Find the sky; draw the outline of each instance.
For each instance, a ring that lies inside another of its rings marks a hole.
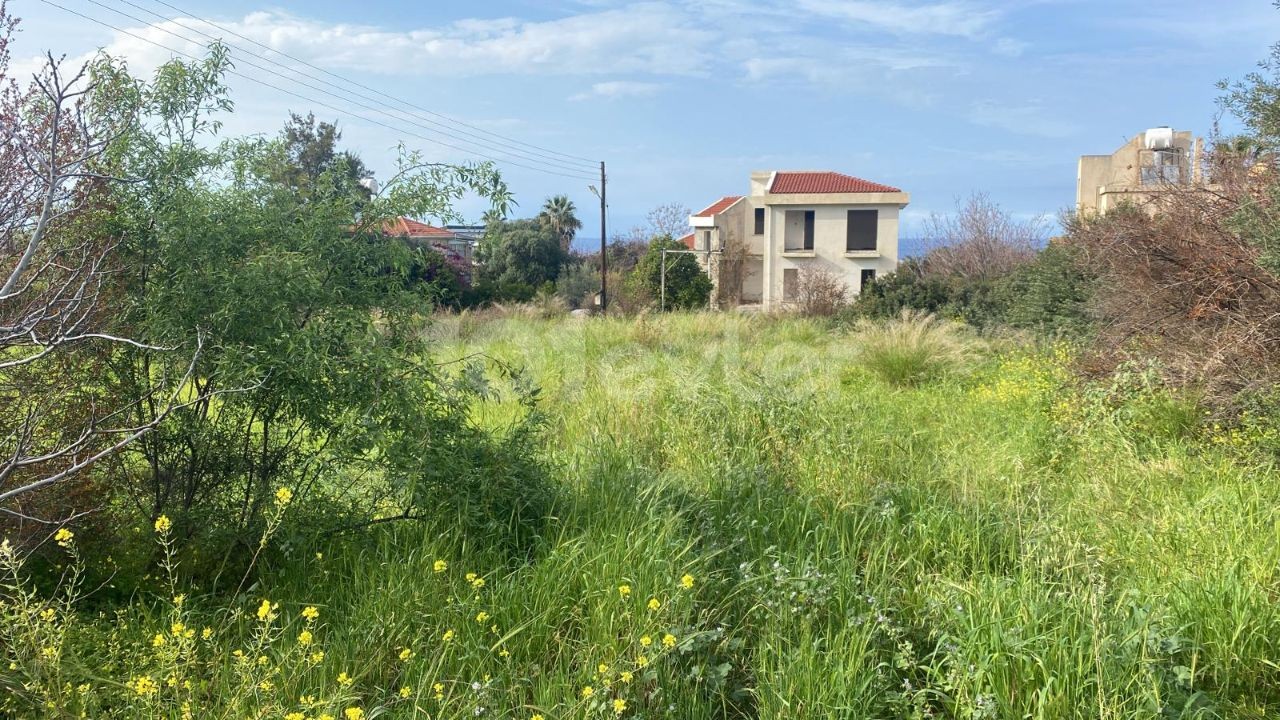
[[[145,77],[176,51],[199,55],[211,35],[227,41],[239,75],[228,77],[237,109],[224,119],[224,135],[275,134],[293,110],[338,122],[345,146],[358,151],[383,179],[392,175],[399,143],[443,161],[497,159],[523,215],[533,215],[547,196],[566,193],[578,206],[585,238],[599,237],[599,202],[589,189],[601,159],[608,166],[609,235],[640,224],[650,209],[670,202],[698,209],[725,195],[746,193],[752,170],[829,169],[900,187],[911,194],[902,233],[909,238],[931,213],[947,213],[972,192],[982,192],[1019,217],[1054,215],[1073,204],[1078,156],[1109,153],[1146,128],[1166,125],[1208,136],[1220,118],[1216,81],[1244,76],[1280,41],[1280,13],[1269,0],[825,0],[755,0],[416,2],[405,0],[9,0],[10,11],[22,19],[12,70],[29,73],[46,49],[78,61],[101,49],[126,59],[132,71]],[[458,208],[468,220],[478,220],[484,204],[468,199]]]

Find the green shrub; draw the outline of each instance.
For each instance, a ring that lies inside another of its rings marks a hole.
[[[954,323],[939,319],[936,315],[905,309],[898,318],[887,322],[862,321],[858,326],[856,340],[860,345],[858,353],[861,363],[885,381],[895,385],[906,386],[919,384],[957,370],[973,359],[975,353],[972,341],[963,336],[960,328]]]
[[[670,310],[703,308],[707,306],[713,286],[709,278],[692,255],[679,254],[666,257],[665,288],[665,307]],[[685,251],[684,245],[668,236],[659,236],[652,240],[646,253],[628,278],[628,284],[632,286],[634,294],[643,294],[660,301],[663,294],[663,249]]]
[[[1037,331],[1047,335],[1078,334],[1088,330],[1090,323],[1087,307],[1095,278],[1081,266],[1076,250],[1054,242],[1037,254],[1033,260],[999,278],[950,276],[927,272],[923,263],[915,259],[903,260],[897,271],[873,282],[842,315],[847,320],[865,318],[895,318],[907,309],[959,320],[980,329],[1007,326]]]
[[[1052,243],[1037,255],[1035,261],[1020,268],[1001,282],[998,292],[1003,310],[1003,320],[1011,326],[1039,331],[1046,334],[1078,334],[1087,330],[1091,322],[1087,306],[1093,289],[1094,277],[1081,264],[1078,250],[1061,243]]]

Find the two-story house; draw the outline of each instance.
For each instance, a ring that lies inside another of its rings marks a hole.
[[[715,268],[716,259],[734,251],[745,253],[741,269],[731,281],[741,282],[740,302],[761,305],[766,309],[780,309],[796,301],[807,274],[823,271],[841,280],[853,296],[868,282],[897,268],[898,260],[899,213],[909,202],[909,194],[897,188],[830,171],[764,171],[751,173],[749,195],[725,197],[690,218],[693,232],[682,240],[693,250],[705,252],[709,267]],[[720,273],[712,272],[713,281],[721,282]]]

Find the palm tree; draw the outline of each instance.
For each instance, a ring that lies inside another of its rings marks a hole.
[[[539,216],[539,220],[547,227],[554,232],[559,239],[562,251],[568,254],[577,231],[583,227],[582,222],[576,216],[576,208],[573,202],[565,195],[558,195],[547,199]]]

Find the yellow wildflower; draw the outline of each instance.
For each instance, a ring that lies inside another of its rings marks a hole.
[[[167,642],[165,638],[162,634],[157,633],[153,638],[152,642],[152,646],[158,648],[164,646]]]
[[[136,676],[126,683],[126,687],[140,696],[155,695],[159,690],[159,686],[150,676]]]
[[[353,680],[346,672],[341,672],[338,676],[336,680],[340,687],[348,687],[352,684]]]
[[[273,688],[273,684],[268,680],[263,680],[257,685],[262,691],[267,692],[271,691]]]
[[[57,532],[54,537],[57,544],[63,547],[69,547],[74,536],[73,532],[65,528],[61,528]]]
[[[624,683],[628,683],[632,682],[634,676],[631,671],[622,671],[619,675],[620,680]]]
[[[317,717],[317,720],[335,720],[334,716],[327,713],[323,713]]]
[[[301,712],[292,712],[288,713],[284,716],[284,720],[305,720],[305,715]]]
[[[647,604],[648,609],[652,611],[658,611],[661,607],[661,602],[656,598],[651,598]]]
[[[480,611],[475,618],[476,622],[482,624],[486,622],[490,617],[488,613],[484,611]]]
[[[691,589],[694,585],[694,577],[689,574],[684,574],[680,580],[681,586],[686,589]]]
[[[649,635],[644,635],[639,639],[639,643],[644,647],[649,647],[652,643],[652,639]]]
[[[450,629],[443,634],[442,639],[443,643],[448,643],[452,641],[455,635],[454,630]]]
[[[164,534],[168,533],[172,529],[172,524],[169,518],[165,515],[161,515],[154,521],[154,528],[157,533]]]
[[[407,661],[411,659],[414,654],[411,649],[406,647],[401,650],[398,656],[401,661]]]
[[[646,667],[649,663],[649,660],[646,655],[642,654],[637,656],[635,663],[636,663],[637,667],[642,668]]]
[[[268,620],[273,609],[272,603],[268,600],[264,598],[257,611],[257,618],[262,621]]]
[[[39,613],[40,619],[45,622],[53,622],[56,618],[57,612],[52,608],[46,608]]]
[[[433,569],[435,573],[441,573],[446,571],[448,567],[448,563],[444,560],[440,559],[436,559],[433,564]]]
[[[202,640],[208,640],[213,636],[213,631],[211,627],[204,627],[201,633]]]
[[[584,699],[592,697],[594,694],[594,688],[591,686],[584,686],[581,691],[581,695]]]
[[[80,685],[76,688],[78,693],[83,694],[90,692],[91,686],[86,683]]]
[[[668,633],[663,636],[662,641],[663,646],[667,648],[673,648],[678,640],[672,634]]]
[[[411,687],[404,686],[400,688],[399,694],[402,699],[408,699],[412,693]]]
[[[275,494],[275,500],[277,505],[281,507],[288,505],[294,496],[292,490],[287,487],[280,487]]]
[[[348,720],[363,720],[365,716],[364,710],[358,707],[349,707],[344,712],[344,717]]]
[[[186,627],[183,623],[179,622],[173,622],[170,629],[172,635],[176,637],[183,635]]]
[[[185,601],[185,594],[180,594],[173,597],[172,601],[175,607],[182,607]]]
[[[479,576],[474,572],[467,572],[464,577],[467,582],[470,583],[474,582]]]
[[[612,705],[615,715],[622,715],[625,711],[627,707],[627,703],[624,699],[618,698],[613,700]]]
[[[299,644],[305,647],[311,645],[313,641],[313,636],[311,632],[307,630],[303,630],[298,637]]]
[[[623,584],[618,586],[618,592],[620,597],[624,598],[628,597],[631,593],[631,588],[629,584]]]
[[[597,674],[604,675],[608,673],[610,669],[609,665],[605,663],[599,663],[597,670]]]
[[[308,658],[309,662],[314,665],[318,664],[324,660],[325,654],[322,650],[315,650]]]
[[[530,720],[545,720],[544,715],[540,714],[535,713],[535,714],[531,716]]]
[[[444,688],[443,684],[438,682],[433,685],[434,697],[436,701],[441,701],[445,698],[443,692]]]
[[[482,577],[476,577],[471,581],[471,585],[477,589],[485,587],[485,579]]]
[[[315,621],[319,616],[319,612],[317,608],[313,606],[306,606],[301,613],[303,618],[309,621]]]

